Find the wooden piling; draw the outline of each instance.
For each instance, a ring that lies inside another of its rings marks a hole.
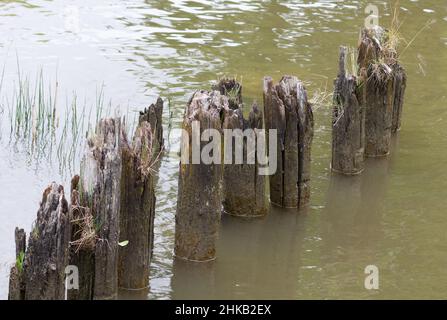
[[[224,152],[230,154],[225,156],[231,163],[224,163],[223,186],[223,201],[224,211],[231,215],[249,218],[264,216],[268,213],[268,203],[265,196],[266,176],[259,174],[259,165],[256,155],[258,129],[262,129],[262,113],[256,104],[253,104],[249,117],[249,121],[245,120],[240,109],[226,111],[223,126],[224,130],[230,130],[225,135],[225,142]],[[239,155],[241,159],[237,160],[237,144],[242,145],[242,157]],[[226,145],[227,143],[231,143],[231,147]]]
[[[197,91],[187,104],[183,122],[183,129],[182,142],[183,146],[189,145],[189,150],[181,150],[187,154],[181,158],[189,158],[188,164],[184,161],[180,163],[175,233],[175,256],[182,259],[201,262],[215,260],[217,239],[222,207],[222,198],[221,185],[223,165],[222,161],[218,164],[206,164],[200,159],[198,164],[192,164],[194,143],[201,148],[208,143],[200,142],[200,137],[193,136],[193,125],[200,124],[200,136],[205,129],[215,129],[222,132],[222,121],[224,110],[228,108],[228,99],[217,91]]]
[[[120,146],[121,136],[121,119],[105,119],[100,121],[96,129],[96,134],[88,140],[88,147],[81,164],[80,184],[81,188],[81,205],[91,209],[94,220],[97,239],[95,245],[95,266],[93,298],[102,300],[107,299],[116,299],[118,290],[118,254],[120,207],[120,180],[122,167]]]
[[[163,107],[164,103],[163,100],[159,97],[156,102],[152,104],[147,108],[140,112],[139,120],[139,124],[145,122],[149,122],[152,134],[152,146],[153,148],[152,153],[156,154],[163,150],[164,144],[163,132],[162,121]]]
[[[394,73],[392,65],[396,60],[395,53],[383,50],[383,46],[386,40],[386,30],[379,27],[370,29],[363,29],[361,33],[358,50],[358,59],[359,73],[364,86],[363,101],[365,108],[365,136],[366,140],[365,145],[365,155],[369,157],[379,157],[386,156],[390,153],[391,138],[393,123],[393,113],[396,113],[396,128],[399,121],[401,110],[399,112],[400,104],[403,85],[399,83],[399,98],[395,98],[395,88]],[[396,107],[396,112],[393,111],[395,100],[397,100]]]
[[[310,167],[311,145],[313,137],[313,116],[311,107],[307,99],[307,93],[303,84],[298,78],[291,76],[284,76],[277,85],[273,85],[273,80],[269,77],[264,78],[264,106],[266,129],[277,129],[277,170],[270,178],[270,201],[277,206],[288,208],[299,208],[308,204],[310,196]],[[269,155],[276,150],[268,150]]]
[[[73,289],[67,290],[67,296],[68,300],[92,300],[94,296],[95,262],[95,249],[97,238],[95,223],[91,208],[84,201],[84,206],[81,205],[81,187],[79,183],[80,179],[79,175],[75,175],[71,182],[71,195],[70,212],[71,222],[70,260],[69,264],[78,267],[79,285],[78,289]]]
[[[154,190],[152,166],[154,162],[153,153],[153,142],[160,142],[153,139],[150,123],[142,120],[136,130],[132,143],[128,143],[126,138],[122,142],[122,164],[120,218],[120,241],[123,245],[119,247],[119,267],[118,280],[120,289],[139,290],[147,289],[149,285],[149,267],[151,258],[153,242],[153,231],[155,208],[155,194]]]
[[[228,133],[224,135],[224,156],[225,160],[223,178],[223,200],[224,212],[231,215],[249,218],[264,216],[268,211],[268,203],[265,196],[266,179],[266,175],[259,175],[259,165],[256,153],[257,153],[258,137],[261,133],[256,130],[263,129],[263,114],[255,102],[250,112],[248,121],[243,116],[242,85],[234,79],[228,78],[223,78],[215,85],[212,88],[228,98],[230,108],[224,112],[224,116],[223,129]],[[242,146],[242,150],[238,150],[238,146]]]
[[[333,172],[349,175],[355,175],[360,173],[364,170],[365,120],[365,114],[362,108],[361,101],[361,92],[358,86],[358,78],[354,75],[348,74],[346,69],[347,47],[340,47],[339,68],[339,72],[336,80],[333,101],[332,136],[332,159],[331,168]]]
[[[53,182],[44,192],[33,228],[29,236],[28,244],[26,247],[26,236],[24,230],[16,228],[15,232],[16,250],[16,263],[11,270],[9,290],[9,299],[14,300],[63,300],[65,296],[65,269],[68,264],[69,256],[68,248],[70,236],[70,230],[68,204],[65,199],[63,187]]]

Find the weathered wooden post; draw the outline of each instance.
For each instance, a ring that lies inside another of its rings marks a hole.
[[[359,73],[364,86],[363,101],[366,113],[365,130],[366,143],[365,144],[365,155],[371,157],[377,157],[386,156],[390,153],[391,135],[393,130],[397,130],[399,126],[406,81],[403,70],[398,66],[392,67],[397,62],[395,52],[389,49],[385,50],[384,46],[387,40],[387,31],[380,27],[376,27],[371,29],[362,29],[358,50],[358,59]]]
[[[122,142],[122,165],[121,188],[120,221],[120,242],[126,244],[119,248],[119,272],[118,277],[119,287],[123,289],[138,290],[148,289],[149,283],[149,267],[152,251],[154,217],[155,211],[155,195],[154,191],[152,166],[154,162],[153,155],[153,138],[150,123],[142,120],[136,130],[132,143],[128,143],[126,138]]]
[[[196,91],[187,104],[183,122],[182,147],[182,158],[179,176],[175,234],[175,256],[182,259],[201,262],[214,260],[216,255],[216,244],[221,216],[222,202],[221,184],[223,167],[221,153],[221,145],[222,121],[224,110],[228,108],[228,99],[217,91]],[[216,129],[219,135],[211,137],[217,148],[209,149],[206,142],[201,139],[205,129]],[[212,157],[211,161],[205,160],[203,156]]]
[[[80,186],[81,192],[81,205],[91,209],[97,238],[95,244],[95,269],[93,295],[93,299],[116,299],[118,290],[118,253],[120,210],[120,201],[121,189],[120,180],[122,168],[121,151],[121,119],[104,119],[99,122],[96,131],[96,135],[89,139],[87,149],[81,164]]]
[[[78,267],[78,289],[73,289],[67,290],[67,296],[68,300],[92,300],[94,296],[95,260],[95,249],[97,237],[94,218],[90,207],[81,205],[81,191],[80,178],[77,174],[71,181],[71,195],[70,212],[71,222],[70,260],[69,264]]]
[[[339,72],[336,80],[333,101],[332,138],[332,159],[331,168],[333,172],[349,175],[355,175],[360,173],[364,170],[365,120],[365,114],[362,108],[361,101],[361,92],[358,87],[358,78],[354,75],[348,74],[346,69],[347,47],[340,47],[339,68]]]
[[[310,196],[310,165],[311,145],[313,137],[313,115],[311,107],[307,99],[307,93],[303,84],[295,76],[284,76],[277,85],[273,85],[273,80],[269,77],[264,78],[264,106],[266,130],[276,129],[278,140],[276,153],[277,159],[277,171],[270,178],[270,201],[277,206],[288,208],[299,208],[308,204]],[[268,150],[269,156],[276,150]]]
[[[155,154],[163,150],[164,145],[163,130],[162,122],[163,106],[163,100],[159,97],[155,104],[151,104],[148,108],[146,108],[140,113],[139,120],[139,124],[144,122],[148,122],[151,128],[152,136],[153,153]]]
[[[265,196],[266,182],[266,175],[259,175],[259,165],[257,157],[257,152],[258,144],[265,142],[257,138],[264,132],[258,130],[263,129],[263,116],[256,103],[252,107],[247,121],[244,117],[242,109],[243,105],[242,98],[242,85],[234,79],[223,78],[212,88],[228,98],[230,109],[224,111],[224,117],[223,127],[224,135],[224,162],[223,185],[223,201],[224,211],[228,214],[247,218],[264,216],[268,211],[268,203]]]
[[[65,199],[63,187],[53,182],[44,192],[33,228],[29,236],[28,246],[25,248],[26,237],[24,231],[16,228],[15,234],[16,240],[16,264],[11,270],[9,299],[14,299],[37,300],[63,300],[65,296],[65,287],[64,283],[65,275],[65,269],[68,263],[69,255],[68,248],[69,244],[70,230],[68,204]]]

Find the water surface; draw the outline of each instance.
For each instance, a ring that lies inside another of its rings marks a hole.
[[[316,124],[312,156],[312,201],[309,209],[298,213],[273,208],[267,218],[249,221],[224,216],[221,226],[217,262],[209,265],[195,265],[173,262],[174,219],[177,193],[178,159],[174,143],[162,161],[158,179],[154,261],[151,267],[149,299],[190,298],[285,299],[332,298],[447,298],[447,218],[447,177],[445,173],[447,116],[447,6],[443,0],[401,1],[402,34],[409,41],[429,19],[436,19],[430,30],[424,31],[401,58],[409,76],[402,129],[394,143],[390,159],[370,160],[363,175],[355,178],[342,178],[329,174],[331,123],[329,107],[320,107],[314,111]],[[99,0],[95,1],[36,1],[0,1],[0,60],[5,66],[5,75],[1,94],[0,187],[0,298],[7,298],[9,267],[14,261],[14,226],[20,226],[29,231],[35,217],[42,191],[53,180],[67,184],[56,163],[32,160],[23,147],[9,143],[6,98],[17,83],[17,60],[22,74],[34,77],[41,68],[52,81],[57,77],[61,106],[74,90],[88,104],[93,104],[99,88],[103,87],[106,98],[112,101],[113,108],[124,113],[137,111],[153,102],[158,95],[171,100],[172,128],[179,128],[187,100],[196,89],[206,88],[221,75],[242,77],[244,102],[262,101],[262,77],[268,74],[278,80],[285,74],[293,74],[306,81],[311,96],[320,89],[330,91],[337,72],[338,49],[340,45],[356,46],[359,29],[365,17],[364,9],[369,1],[247,1],[182,1]],[[372,263],[380,269],[380,290],[373,292],[364,289],[364,268]],[[390,8],[387,1],[377,1],[382,25],[388,24]],[[170,119],[169,110],[165,108],[165,124]]]

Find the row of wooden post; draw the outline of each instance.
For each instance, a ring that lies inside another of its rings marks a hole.
[[[148,288],[148,275],[153,243],[153,229],[155,210],[154,161],[164,145],[161,121],[163,103],[160,98],[156,104],[142,112],[132,142],[128,141],[120,119],[101,120],[93,137],[88,140],[88,147],[81,164],[81,174],[73,178],[71,186],[71,203],[66,202],[63,187],[54,183],[45,190],[33,229],[27,245],[25,232],[17,227],[15,232],[17,264],[11,269],[9,299],[63,299],[65,294],[64,271],[67,264],[79,267],[79,290],[68,291],[68,299],[115,299],[119,288],[139,289]],[[310,169],[314,122],[312,110],[304,85],[296,76],[284,76],[276,85],[270,77],[263,78],[264,114],[255,102],[246,119],[243,114],[242,87],[235,79],[223,79],[210,90],[196,91],[187,104],[182,127],[188,145],[194,144],[193,127],[196,120],[200,125],[200,135],[206,129],[215,129],[222,134],[227,129],[276,130],[276,150],[267,150],[267,155],[276,154],[276,170],[268,177],[259,173],[260,163],[249,163],[245,155],[242,164],[204,163],[195,164],[180,162],[177,207],[175,223],[175,256],[180,259],[198,262],[213,261],[216,256],[216,245],[222,212],[245,218],[262,217],[268,213],[267,184],[270,191],[270,203],[285,208],[301,208],[308,205],[310,197]],[[354,175],[363,172],[365,156],[375,157],[388,155],[390,149],[391,135],[400,128],[403,101],[406,85],[406,73],[395,56],[385,56],[377,39],[381,39],[382,29],[362,30],[358,53],[358,74],[349,74],[346,69],[347,49],[342,47],[340,51],[338,76],[335,82],[333,113],[332,171],[348,175]],[[192,149],[181,157],[193,158]],[[244,155],[247,148],[247,141],[243,139]],[[234,160],[235,155],[232,150],[228,156]],[[201,149],[208,143],[200,140]],[[268,144],[269,134],[262,138]],[[376,62],[385,59],[389,64]]]
[[[403,103],[406,86],[406,72],[398,61],[396,52],[385,52],[380,41],[385,33],[382,28],[362,30],[358,50],[358,74],[349,74],[346,69],[348,50],[344,47],[340,48],[339,69],[333,97],[332,150],[331,171],[347,175],[356,175],[363,171],[365,157],[381,157],[390,154],[391,135],[400,129]],[[189,164],[180,163],[180,170],[176,224],[175,253],[177,257],[191,261],[210,261],[216,258],[216,245],[223,202],[223,211],[231,215],[247,217],[264,216],[268,211],[268,203],[265,197],[266,176],[258,175],[258,164],[227,165]],[[310,177],[311,147],[313,136],[313,115],[305,87],[297,77],[285,76],[275,85],[270,77],[264,78],[264,117],[265,129],[277,129],[277,150],[268,150],[268,155],[276,151],[277,169],[269,178],[270,203],[285,208],[301,208],[309,203],[310,193]],[[192,122],[198,121],[201,128],[213,128],[221,131],[229,129],[263,128],[261,112],[256,104],[252,106],[248,122],[242,115],[242,86],[233,79],[223,79],[210,91],[197,91],[187,105],[183,123],[187,139],[191,139]]]
[[[81,172],[71,180],[71,203],[66,200],[63,186],[53,183],[44,191],[37,216],[26,246],[26,235],[23,229],[15,229],[16,248],[16,264],[11,268],[9,290],[9,299],[17,300],[84,299],[116,299],[119,289],[138,290],[147,289],[149,284],[149,268],[153,243],[153,231],[155,207],[154,176],[158,154],[163,147],[162,118],[163,101],[158,98],[157,103],[140,113],[139,123],[132,141],[128,141],[124,128],[125,123],[119,118],[104,119],[98,123],[95,134],[88,139],[85,153],[81,163]],[[77,267],[78,289],[69,290],[69,284],[65,283],[67,266]]]

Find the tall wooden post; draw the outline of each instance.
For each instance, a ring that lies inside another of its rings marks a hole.
[[[205,91],[197,91],[187,104],[183,122],[183,134],[182,139],[183,146],[187,145],[190,147],[181,150],[187,154],[182,154],[182,158],[188,158],[187,163],[181,161],[178,188],[178,193],[175,234],[175,254],[178,258],[199,262],[214,260],[216,256],[216,244],[222,209],[222,198],[221,185],[223,164],[221,160],[219,164],[214,163],[206,164],[199,153],[207,143],[199,139],[205,129],[216,129],[221,135],[223,113],[228,107],[228,99],[216,91],[211,92]]]
[[[270,199],[273,204],[287,208],[299,208],[308,204],[310,197],[310,175],[311,145],[313,137],[313,115],[311,107],[307,99],[307,93],[303,84],[294,76],[284,76],[278,84],[274,85],[270,77],[264,78],[264,106],[266,129],[276,129],[278,138],[277,149],[277,172],[270,177]],[[268,150],[270,155],[275,150]]]
[[[361,93],[358,87],[358,80],[356,76],[347,73],[346,66],[346,61],[347,47],[340,47],[339,72],[335,83],[332,126],[332,160],[331,167],[333,172],[349,175],[355,175],[360,173],[364,170],[365,120],[365,114],[362,108],[361,101]]]

